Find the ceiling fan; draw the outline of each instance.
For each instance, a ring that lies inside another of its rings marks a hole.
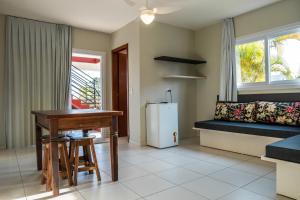
[[[169,14],[170,13],[175,12],[181,9],[180,3],[185,0],[172,0],[168,2],[165,1],[167,0],[151,0],[153,5],[159,5],[155,7],[150,6],[149,4],[149,0],[145,0],[145,5],[141,4],[141,0],[124,0],[128,5],[132,7],[136,7],[140,6],[140,17],[143,22],[143,23],[147,25],[152,23],[155,18],[155,15]]]

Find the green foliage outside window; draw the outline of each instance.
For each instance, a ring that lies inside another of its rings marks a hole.
[[[251,83],[264,82],[266,77],[265,76],[265,48],[264,39],[259,41],[254,42],[238,45],[237,44],[236,50],[238,54],[239,58],[238,59],[240,67],[241,73],[241,83]],[[284,59],[283,54],[284,48],[287,40],[293,40],[300,41],[300,33],[294,33],[285,35],[269,40],[270,49],[274,51],[272,55],[270,55],[270,70],[272,75],[277,73],[285,80],[293,80],[300,77],[292,72],[291,68],[288,64]]]
[[[264,46],[264,42],[262,41],[256,41],[258,42],[254,42],[240,45],[237,46],[237,49],[239,56],[241,71],[241,79],[242,83],[249,83],[264,82],[265,80],[265,63],[264,52],[265,54]]]

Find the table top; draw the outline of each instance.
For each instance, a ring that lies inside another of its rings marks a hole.
[[[120,111],[107,110],[89,109],[70,109],[68,110],[46,110],[32,111],[31,113],[35,115],[38,115],[46,117],[48,119],[59,118],[63,118],[82,117],[86,117],[113,116],[122,116],[124,112]]]

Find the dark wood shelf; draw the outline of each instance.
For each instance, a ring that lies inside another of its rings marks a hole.
[[[196,76],[188,75],[166,75],[164,76],[163,77],[163,78],[174,79],[205,79],[207,78],[206,76],[202,76],[194,75]]]
[[[166,56],[158,56],[160,57],[155,57],[154,60],[166,61],[171,62],[183,63],[188,64],[204,64],[207,62],[203,60],[197,60],[191,59],[181,58]]]

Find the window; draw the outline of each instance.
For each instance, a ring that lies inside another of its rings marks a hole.
[[[294,85],[300,85],[300,27],[287,30],[274,32],[258,37],[254,37],[251,39],[237,41],[236,50],[237,71],[238,87],[241,88],[269,86]]]

